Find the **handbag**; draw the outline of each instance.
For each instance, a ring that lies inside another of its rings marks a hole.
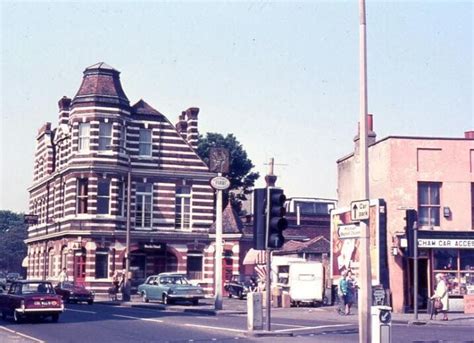
[[[443,306],[443,305],[442,301],[438,298],[437,297],[434,301],[434,305],[433,305],[435,309],[439,311],[440,310],[442,310]]]

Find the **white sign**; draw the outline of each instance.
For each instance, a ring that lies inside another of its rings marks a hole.
[[[469,249],[474,249],[474,239],[418,239],[418,247],[423,248],[448,248]]]
[[[369,209],[370,207],[369,200],[361,200],[359,201],[355,201],[351,202],[350,209],[351,209],[350,214],[351,212],[351,220],[354,221],[368,220],[369,218]]]
[[[347,239],[360,238],[360,226],[355,224],[349,224],[347,225],[339,225],[338,228],[338,235],[340,239]]]
[[[211,186],[215,189],[218,190],[224,190],[230,187],[230,181],[226,178],[222,176],[219,176],[212,178],[210,181]]]

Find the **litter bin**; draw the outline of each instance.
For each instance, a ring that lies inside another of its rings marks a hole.
[[[391,343],[391,314],[392,308],[388,306],[371,306],[372,330],[372,343]]]

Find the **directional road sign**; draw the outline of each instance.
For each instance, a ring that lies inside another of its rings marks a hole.
[[[358,200],[360,201],[355,201],[351,202],[350,209],[351,207],[351,220],[353,221],[357,221],[368,220],[369,218],[369,209],[370,207],[369,200]]]

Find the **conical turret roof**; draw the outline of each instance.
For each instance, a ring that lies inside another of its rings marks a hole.
[[[82,83],[77,93],[72,102],[72,106],[87,106],[99,104],[106,106],[109,105],[129,106],[129,101],[122,88],[119,76],[120,72],[104,62],[100,62],[86,68],[84,72]]]

